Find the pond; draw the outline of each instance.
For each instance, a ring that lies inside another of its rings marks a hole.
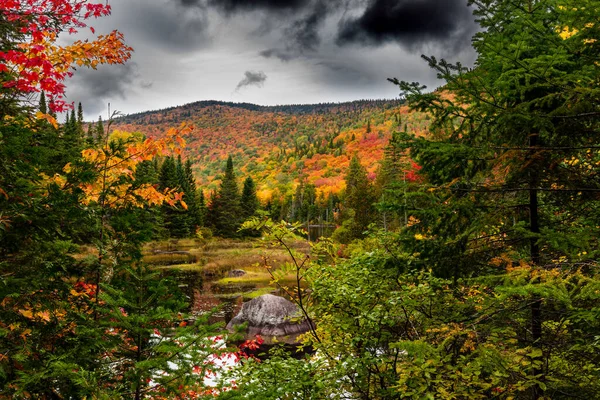
[[[189,300],[190,312],[195,315],[217,309],[212,322],[222,321],[226,324],[239,312],[244,301],[269,293],[286,297],[284,291],[273,282],[266,266],[275,271],[286,263],[291,263],[291,258],[285,250],[265,244],[259,240],[249,241],[222,239],[207,242],[190,239],[183,239],[152,243],[145,248],[144,260],[160,269],[164,274],[175,278]],[[307,254],[311,248],[306,241],[296,241],[291,244],[294,250],[302,254]],[[284,276],[280,281],[287,286],[292,286],[296,276]]]

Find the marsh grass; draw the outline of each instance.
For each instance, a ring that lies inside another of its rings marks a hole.
[[[194,254],[190,253],[182,253],[184,254],[177,253],[173,254],[171,253],[161,253],[157,254],[147,254],[143,256],[143,261],[151,265],[158,266],[166,266],[186,264],[194,264],[198,262],[198,256]]]
[[[272,287],[264,287],[252,291],[250,292],[246,292],[242,294],[243,301],[248,301],[265,294],[273,294],[279,291],[277,290],[279,289]]]
[[[259,286],[268,286],[272,279],[270,275],[266,272],[248,272],[246,275],[238,277],[229,277],[223,278],[213,283],[213,286],[218,286],[222,287],[224,286],[245,284]]]
[[[179,271],[183,273],[198,273],[202,275],[203,283],[195,295],[193,308],[197,310],[206,310],[225,301],[247,301],[268,293],[280,294],[281,290],[278,284],[292,289],[296,284],[295,274],[284,274],[281,267],[291,264],[292,260],[289,254],[283,249],[263,240],[248,240],[214,239],[210,241],[199,241],[194,239],[174,240],[152,243],[145,247],[144,261],[164,271]],[[292,242],[292,249],[306,255],[310,250],[310,246],[304,241]],[[229,272],[235,269],[243,270],[247,274],[237,277],[228,277]],[[185,254],[172,254],[156,253],[163,251],[185,251]],[[269,271],[277,271],[278,283],[274,282]]]
[[[279,291],[279,289],[274,287],[263,287],[244,292],[238,291],[233,293],[229,293],[217,294],[215,296],[220,299],[235,299],[242,298],[243,302],[248,301],[265,294],[277,294]]]
[[[153,253],[159,251],[188,251],[196,249],[202,248],[206,242],[202,239],[190,238],[184,239],[172,239],[161,241],[157,241],[151,242],[145,245],[143,249],[145,253]]]

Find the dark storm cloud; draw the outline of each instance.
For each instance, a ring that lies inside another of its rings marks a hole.
[[[317,0],[312,3],[308,13],[295,20],[288,28],[284,30],[284,34],[287,39],[287,47],[288,51],[303,53],[305,51],[316,51],[321,43],[321,30],[324,22],[330,13],[338,7],[342,2],[342,0]]]
[[[471,37],[476,27],[471,11],[467,6],[466,0],[371,0],[363,14],[357,18],[341,21],[337,39],[338,46],[353,43],[372,46],[376,46],[391,42],[396,42],[412,50],[431,43],[440,44],[453,47],[456,51],[469,46]]]
[[[308,50],[311,51],[315,51],[318,47],[320,43],[320,36],[318,30],[319,27],[324,18],[324,14],[316,12],[312,12],[306,17],[295,21],[290,27],[285,30],[285,34],[289,39],[289,47],[292,49],[297,49],[301,52]]]
[[[204,7],[205,3],[203,0],[176,0],[176,2],[183,6],[188,7],[196,6],[200,6]]]
[[[67,93],[67,99],[69,102],[82,103],[86,115],[97,115],[104,112],[107,108],[108,103],[117,99],[125,99],[127,93],[131,92],[138,84],[138,78],[137,65],[134,63],[128,63],[121,65],[111,65],[101,66],[96,70],[85,68],[76,71],[70,84]],[[147,82],[139,84],[140,88],[148,84]]]
[[[295,59],[308,52],[316,52],[321,42],[319,30],[325,15],[317,12],[312,12],[308,15],[294,21],[288,27],[283,30],[284,43],[284,47],[280,48],[272,48],[264,50],[259,53],[263,58],[277,58],[282,61],[285,62]]]
[[[243,88],[248,86],[253,85],[260,87],[262,87],[268,76],[262,71],[245,71],[245,78],[240,81],[237,85],[235,89],[236,92]]]
[[[312,0],[209,0],[209,5],[217,7],[228,12],[244,10],[256,10],[279,11],[297,9],[303,7]],[[193,2],[193,0],[179,0],[183,2]]]
[[[320,31],[324,21],[332,11],[339,9],[339,5],[364,0],[175,0],[177,4],[186,8],[198,8],[205,11],[209,8],[223,11],[227,17],[250,12],[258,12],[260,17],[264,19],[263,27],[256,32],[266,33],[272,30],[276,29],[281,31],[283,43],[287,52],[296,56],[306,51],[315,51],[321,42]]]
[[[279,48],[273,48],[262,51],[260,55],[266,58],[276,57],[282,61],[286,62],[299,57],[308,53],[314,53],[318,52],[321,41],[322,31],[326,18],[335,10],[339,10],[340,6],[354,0],[314,0],[307,3],[304,13],[295,13],[288,17],[289,21],[286,25],[288,26],[282,29],[283,47]]]
[[[311,2],[311,0],[174,0],[177,4],[187,7],[200,7],[204,8],[208,6],[214,7],[229,13],[239,11],[257,10],[276,11],[292,10],[304,7],[306,4]]]
[[[471,37],[477,28],[466,0],[171,0],[185,9],[192,9],[205,16],[209,9],[224,11],[224,18],[249,12],[258,12],[258,17],[264,20],[259,36],[266,31],[278,31],[281,36],[281,46],[265,50],[261,55],[267,58],[276,57],[283,61],[288,61],[306,54],[317,52],[324,36],[325,21],[332,16],[337,20],[337,32],[328,32],[337,37],[336,42],[338,46],[353,44],[376,47],[392,42],[397,43],[412,51],[421,51],[424,45],[438,45],[448,51],[457,52],[469,47]],[[151,25],[156,33],[166,40],[173,42],[169,37],[183,28],[173,29],[170,23],[164,24],[166,29],[162,29],[158,18],[153,18]],[[185,29],[195,28],[201,31],[206,21],[193,24],[181,24]]]

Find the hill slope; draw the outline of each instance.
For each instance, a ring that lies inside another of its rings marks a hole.
[[[213,189],[217,187],[227,156],[232,155],[239,177],[252,176],[259,189],[259,196],[263,199],[270,197],[274,190],[289,192],[301,179],[313,184],[322,192],[339,192],[343,187],[344,174],[352,155],[357,154],[373,179],[387,143],[393,131],[399,128],[414,132],[422,132],[427,126],[428,117],[424,114],[411,112],[397,100],[365,100],[338,104],[292,105],[266,107],[245,103],[229,103],[213,101],[198,102],[162,110],[141,113],[118,118],[113,126],[117,129],[141,132],[151,137],[158,137],[169,128],[187,121],[195,126],[193,133],[187,138],[186,156],[194,161],[198,183],[204,188]]]

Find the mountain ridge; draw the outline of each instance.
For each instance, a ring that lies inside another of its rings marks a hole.
[[[194,108],[206,108],[212,106],[225,106],[233,108],[239,108],[253,111],[276,112],[281,112],[291,114],[321,113],[332,109],[350,105],[373,103],[386,104],[397,103],[399,106],[405,102],[401,99],[359,99],[350,101],[340,102],[308,103],[297,103],[283,104],[267,106],[254,103],[240,102],[232,102],[217,100],[201,100],[181,105],[167,107],[162,109],[157,109],[138,112],[117,117],[113,121],[125,121],[129,119],[134,119],[140,116],[183,108],[183,109]],[[315,111],[305,111],[310,108],[315,109]]]

